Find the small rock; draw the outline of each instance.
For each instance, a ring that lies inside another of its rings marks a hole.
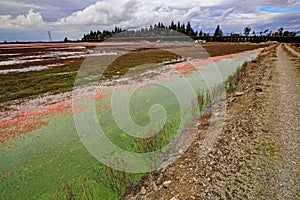
[[[173,181],[165,181],[163,184],[164,189],[165,188],[169,188],[169,187],[172,182]]]
[[[174,197],[169,200],[179,200],[175,197]]]
[[[140,191],[141,194],[144,195],[148,192],[146,190],[145,187],[142,187]]]
[[[235,92],[235,96],[237,97],[242,96],[246,94],[246,92]]]
[[[153,181],[151,184],[152,190],[155,192],[159,191],[158,190],[158,188],[155,182]]]
[[[181,148],[178,153],[181,155],[185,154],[184,153],[184,152]]]

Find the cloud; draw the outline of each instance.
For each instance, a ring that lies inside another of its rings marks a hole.
[[[273,26],[269,28],[280,26],[296,29],[300,21],[292,17],[300,17],[295,13],[282,13],[262,12],[261,7],[270,7],[275,9],[293,9],[299,6],[299,1],[295,0],[271,0],[267,1],[255,0],[246,0],[242,1],[238,0],[161,0],[107,0],[103,1],[91,0],[82,1],[78,0],[63,0],[41,0],[37,2],[32,0],[22,0],[22,2],[3,0],[0,5],[7,6],[6,12],[2,12],[0,7],[0,30],[13,30],[17,31],[23,29],[45,27],[55,36],[60,39],[66,36],[76,39],[81,38],[83,34],[93,30],[113,29],[116,26],[127,29],[145,27],[160,22],[168,24],[172,21],[186,23],[190,20],[193,27],[205,31],[214,31],[215,27],[220,24],[224,32],[232,32],[232,30],[243,30],[245,26],[249,26],[253,29],[255,28],[259,29],[265,26]],[[27,9],[32,6],[37,12]],[[25,15],[20,13],[29,12]]]
[[[266,6],[270,6],[278,8],[290,8],[296,6],[294,5],[298,3],[296,2],[300,2],[297,0],[273,0],[269,1],[264,1],[260,4]]]
[[[33,3],[18,2],[9,0],[3,0],[0,2],[0,6],[5,7],[12,7],[16,9],[21,8],[25,8],[29,9],[27,8],[34,9],[44,9],[44,7],[37,5]]]
[[[67,17],[61,19],[59,22],[63,24],[70,25],[93,25],[95,24],[109,26],[109,25],[118,23],[132,19],[133,17],[132,13],[136,10],[139,2],[134,0],[131,0],[126,2],[126,3],[119,7],[117,7],[112,4],[108,2],[97,2],[96,4],[88,6],[88,7],[81,11],[74,12],[73,14]]]
[[[225,32],[227,33],[232,32],[243,32],[243,29],[248,26],[253,30],[257,32],[260,31],[267,29],[274,30],[272,31],[277,31],[279,27],[284,27],[285,30],[293,31],[298,30],[300,29],[300,13],[279,14],[273,13],[247,13],[245,14],[232,14],[221,23],[221,29],[226,30]],[[208,20],[207,23],[210,24],[214,24],[214,20]]]
[[[220,21],[224,21],[229,15],[235,11],[235,8],[230,8],[228,9],[221,15],[219,19]]]
[[[257,23],[259,22],[257,19],[257,22],[255,24],[256,27],[263,29],[266,27],[270,28],[272,30],[277,31],[279,27],[284,27],[285,30],[293,31],[300,30],[300,13],[298,12],[294,13],[292,13],[282,14],[283,13],[277,14],[273,14],[273,17],[272,17],[267,21],[263,24]]]
[[[59,20],[56,27],[60,25],[72,27],[75,32],[77,26],[82,30],[88,28],[93,29],[111,29],[115,26],[126,28],[137,28],[152,25],[160,21],[167,25],[172,21],[186,23],[190,20],[194,28],[202,29],[206,31],[213,31],[218,23],[224,28],[223,32],[232,32],[232,30],[243,30],[244,27],[248,26],[260,28],[264,25],[271,25],[275,27],[276,21],[281,22],[284,15],[276,15],[272,13],[259,12],[262,6],[283,7],[292,7],[296,6],[296,0],[272,0],[265,2],[257,0],[246,0],[242,1],[234,0],[184,0],[164,0],[166,1],[156,0],[151,1],[145,0],[130,0],[126,2],[118,0],[112,0],[108,2],[97,2],[87,7]],[[292,21],[288,21],[285,27],[294,27]]]
[[[14,18],[10,15],[0,15],[0,29],[5,30],[14,30],[33,29],[39,29],[45,27],[45,24],[42,16],[40,13],[36,12],[31,9],[31,10],[28,11],[28,14],[24,15],[19,15],[15,18]]]
[[[74,12],[72,15],[63,18],[58,21],[57,25],[60,24],[72,26],[93,26],[97,25],[102,28],[111,28],[114,26],[118,26],[124,28],[134,28],[148,26],[151,24],[153,25],[159,21],[168,24],[172,21],[179,21],[186,23],[186,22],[203,14],[202,9],[198,6],[194,6],[187,9],[180,7],[179,0],[177,3],[178,7],[171,3],[160,1],[146,2],[142,0],[139,1],[135,0],[130,0],[118,6],[114,6],[116,2],[98,2],[82,10]]]

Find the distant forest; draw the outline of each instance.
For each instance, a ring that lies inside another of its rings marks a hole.
[[[91,31],[83,36],[82,41],[86,41],[105,40],[117,34],[122,33],[122,37],[137,37],[135,38],[144,37],[155,37],[174,36],[178,36],[178,32],[186,35],[193,38],[206,37],[224,37],[224,33],[218,24],[216,28],[214,34],[210,36],[210,34],[202,31],[195,31],[192,27],[190,21],[186,24],[180,22],[176,23],[172,21],[170,25],[165,25],[161,22],[152,26],[152,25],[148,28],[142,28],[138,30],[125,30],[121,28],[117,27],[111,31],[107,30],[101,31]],[[278,31],[274,32],[272,30],[268,29],[258,32],[252,31],[250,27],[246,27],[243,29],[243,33],[230,33],[227,37],[240,37],[244,36],[247,37],[251,36],[255,37],[259,36],[264,37],[294,37],[298,34],[295,32],[284,31],[283,27],[279,27]]]
[[[131,30],[125,31],[125,30],[121,28],[115,27],[115,29],[111,31],[105,30],[103,32],[98,30],[99,31],[92,31],[88,34],[85,34],[83,38],[82,39],[83,41],[94,40],[104,40],[109,38],[119,33],[125,32],[122,34],[125,38],[126,36],[131,37],[147,37],[168,36],[172,36],[172,32],[174,35],[178,35],[177,32],[181,33],[191,37],[196,37],[200,35],[206,35],[205,33],[194,31],[189,21],[187,24],[188,25],[182,24],[179,21],[176,25],[173,21],[170,26],[166,26],[161,22],[158,23],[153,26],[152,25],[148,28],[142,28],[139,30]],[[168,31],[163,32],[163,29],[176,31],[176,32]]]

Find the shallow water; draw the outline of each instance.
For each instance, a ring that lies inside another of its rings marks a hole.
[[[0,69],[2,67],[1,66],[5,66],[21,64],[40,61],[48,61],[54,59],[64,59],[62,60],[71,59],[81,58],[92,57],[101,56],[118,55],[118,53],[116,52],[108,52],[104,51],[100,52],[93,50],[84,50],[87,48],[70,48],[73,49],[78,49],[82,51],[64,51],[60,49],[56,51],[52,51],[36,52],[37,55],[28,55],[20,56],[24,54],[17,53],[13,54],[1,54],[0,52],[0,56],[13,56],[13,58],[9,58],[5,60],[0,61]]]
[[[62,66],[65,64],[61,64],[57,63],[58,64],[53,64],[37,66],[33,66],[19,69],[14,69],[0,70],[0,74],[17,73],[28,72],[37,71],[41,71],[45,70],[50,69],[53,67],[57,67]]]

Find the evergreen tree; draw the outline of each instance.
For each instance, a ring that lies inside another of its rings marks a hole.
[[[282,27],[281,26],[278,30],[278,34],[281,36],[283,36],[283,32],[284,28]]]
[[[179,21],[177,25],[176,31],[180,31],[181,25],[181,23]]]
[[[199,34],[199,36],[203,36],[203,31],[201,30]]]
[[[180,28],[180,32],[184,34],[186,33],[186,31],[185,24],[182,24]]]
[[[246,27],[244,30],[244,32],[245,36],[249,36],[251,29],[250,27]]]
[[[191,25],[189,21],[186,28],[186,30],[185,34],[189,36],[196,36],[194,30],[193,30]]]
[[[219,37],[223,36],[223,31],[221,30],[219,25],[218,24],[214,34],[215,37]]]
[[[176,35],[176,33],[172,32],[173,31],[177,31],[192,37],[194,36],[198,36],[198,32],[195,32],[192,27],[190,22],[189,21],[185,27],[185,24],[181,24],[179,21],[177,25],[176,25],[173,20],[170,25],[166,26],[161,22],[158,23],[153,26],[152,25],[148,28],[142,28],[141,30],[135,31],[127,31],[123,34],[129,37],[140,37],[144,36],[149,37],[154,37],[161,36],[161,34],[164,36]],[[98,30],[97,31],[93,31],[91,30],[89,34],[84,34],[82,41],[97,40],[104,40],[124,31],[116,26],[115,26],[113,30],[112,31],[104,30],[102,32]],[[161,30],[162,29],[166,29],[173,30],[170,32],[168,31]]]
[[[176,26],[174,22],[175,21],[172,21],[170,27],[171,30],[176,30],[177,27]]]

